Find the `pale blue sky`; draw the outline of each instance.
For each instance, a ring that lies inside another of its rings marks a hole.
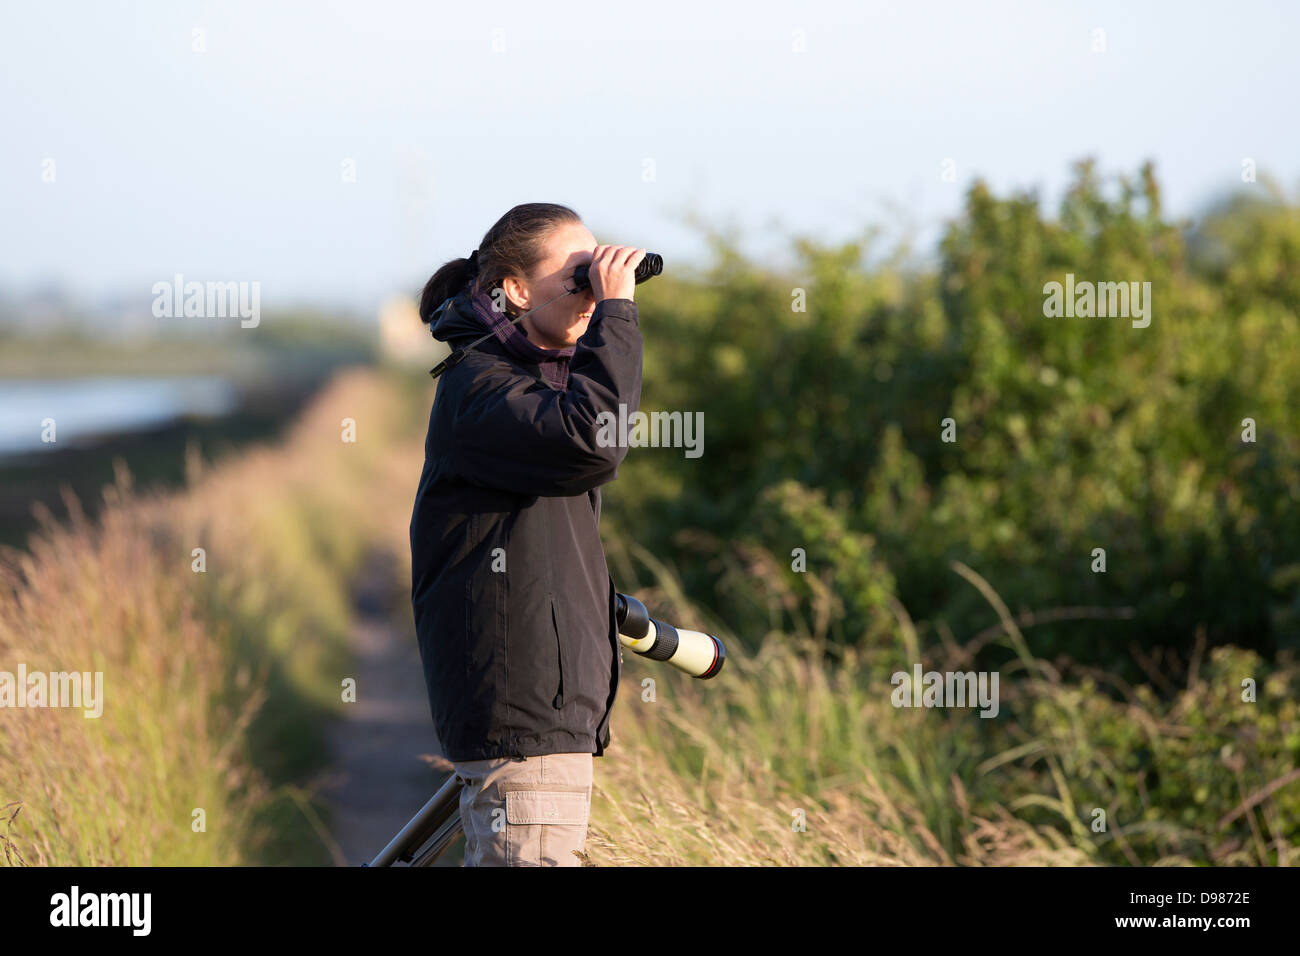
[[[874,222],[914,225],[928,243],[977,173],[998,189],[1036,185],[1053,206],[1076,158],[1094,154],[1107,172],[1134,172],[1145,157],[1155,159],[1169,210],[1189,216],[1219,192],[1238,187],[1243,156],[1293,192],[1300,177],[1300,4],[1282,3],[597,3],[222,3],[190,2],[8,3],[0,19],[0,288],[60,279],[82,295],[135,294],[147,305],[152,283],[183,273],[187,279],[261,281],[263,308],[308,301],[371,312],[385,293],[416,289],[446,258],[468,254],[497,217],[519,201],[560,201],[578,209],[600,241],[639,245],[665,255],[666,269],[701,262],[703,243],[681,220],[686,212],[740,227],[746,249],[760,258],[782,253],[789,232],[843,240]],[[957,183],[940,178],[944,158],[955,160]],[[343,182],[343,160],[355,159],[356,183]],[[1092,52],[1095,29],[1104,30],[1105,53]],[[206,52],[194,52],[193,29],[203,29]],[[41,181],[46,159],[54,159],[55,182]],[[806,51],[794,52],[795,31],[804,31]]]

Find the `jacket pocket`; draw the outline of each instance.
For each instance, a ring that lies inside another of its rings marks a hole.
[[[468,684],[472,679],[473,671],[472,665],[474,649],[474,612],[475,608],[474,587],[474,573],[472,568],[466,576],[464,597],[465,617],[462,645],[462,654],[464,661],[464,678]],[[478,537],[477,513],[471,512],[468,516],[468,534],[466,542],[467,550],[471,551],[477,545]]]
[[[564,636],[561,632],[553,595],[548,593],[559,673],[559,684],[557,692],[552,702],[553,708],[562,709],[565,702],[564,694],[567,685],[565,661],[566,657],[564,650]]]

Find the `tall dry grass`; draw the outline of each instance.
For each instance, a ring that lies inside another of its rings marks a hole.
[[[592,865],[1084,865],[1093,855],[1054,828],[1032,826],[1001,806],[974,807],[961,778],[968,735],[924,709],[894,710],[889,701],[890,690],[856,650],[846,649],[832,665],[825,643],[817,638],[769,634],[753,654],[683,597],[670,571],[643,554],[658,584],[638,592],[671,619],[708,626],[723,636],[731,652],[722,673],[705,683],[625,651],[624,683],[611,726],[611,758],[598,760],[588,852]]]
[[[340,709],[340,679],[347,674],[350,583],[375,549],[399,554],[421,454],[401,392],[370,373],[353,372],[334,380],[278,446],[253,449],[211,470],[191,455],[188,487],[176,493],[137,495],[122,468],[95,522],[86,520],[74,500],[66,526],[46,520],[26,551],[9,551],[0,563],[0,669],[103,672],[105,706],[97,720],[70,709],[13,709],[0,712],[0,826],[7,864],[196,865],[326,861],[319,806],[300,783],[326,759],[324,724]],[[356,442],[342,441],[344,418],[356,421]],[[206,571],[194,571],[195,548],[203,548]]]
[[[660,618],[720,634],[729,646],[729,659],[719,676],[703,682],[625,651],[624,680],[611,724],[612,748],[597,764],[588,855],[591,865],[1294,865],[1300,858],[1295,820],[1300,779],[1295,757],[1300,750],[1300,667],[1284,657],[1275,667],[1237,648],[1202,649],[1181,687],[1117,686],[1102,672],[1062,674],[1068,662],[1034,658],[1030,641],[986,581],[964,565],[953,569],[984,594],[1001,621],[999,640],[1014,656],[1000,671],[1001,714],[983,719],[973,710],[893,707],[889,675],[920,660],[926,670],[968,670],[973,651],[991,635],[922,649],[910,618],[899,606],[895,645],[840,649],[826,645],[824,626],[799,636],[774,632],[745,640],[686,599],[674,573],[632,542],[614,541],[609,550],[617,581],[649,581],[636,592]],[[748,585],[754,602],[788,599],[782,577],[750,561]],[[1258,700],[1242,702],[1240,678],[1258,677]],[[813,607],[808,616],[825,622],[830,614]]]

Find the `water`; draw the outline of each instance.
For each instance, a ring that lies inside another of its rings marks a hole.
[[[237,392],[231,383],[219,377],[205,376],[184,378],[113,377],[0,381],[0,455],[91,444],[104,435],[158,427],[185,416],[216,417],[228,413],[236,404]],[[49,427],[48,419],[53,421],[54,443],[42,440]]]

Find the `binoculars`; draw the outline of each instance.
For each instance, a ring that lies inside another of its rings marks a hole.
[[[640,284],[649,279],[662,273],[663,265],[662,257],[658,254],[647,252],[636,268],[634,274],[635,284]],[[589,285],[589,266],[586,264],[576,267],[573,276],[575,291],[579,291]]]
[[[620,642],[642,656],[667,663],[697,678],[707,679],[717,675],[725,660],[725,648],[716,637],[696,631],[676,628],[661,621],[651,619],[643,603],[628,595],[616,593],[616,616]],[[451,847],[462,832],[458,798],[463,785],[453,773],[436,793],[373,860],[363,866],[375,867],[390,866],[398,862],[423,867],[431,866]]]

